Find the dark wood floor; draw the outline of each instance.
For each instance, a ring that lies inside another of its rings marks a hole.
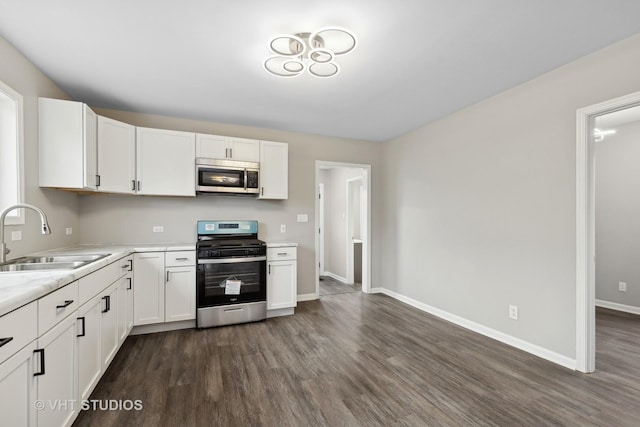
[[[129,337],[94,392],[91,399],[141,399],[144,407],[142,411],[98,411],[81,413],[75,424],[81,426],[188,426],[458,426],[462,425],[533,426],[563,425],[586,426],[640,426],[640,322],[637,316],[618,315],[607,310],[597,310],[598,372],[588,375],[574,372],[436,318],[383,295],[370,295],[359,292],[325,296],[320,300],[300,303],[294,315],[257,323],[202,330],[189,330]]]
[[[347,284],[342,283],[330,277],[326,276],[321,276],[319,283],[319,296],[330,295],[334,295],[339,294],[346,293],[361,292],[361,283]]]

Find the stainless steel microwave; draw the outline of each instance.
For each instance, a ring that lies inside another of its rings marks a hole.
[[[196,158],[196,190],[197,194],[214,193],[256,195],[259,193],[259,163],[218,159]]]

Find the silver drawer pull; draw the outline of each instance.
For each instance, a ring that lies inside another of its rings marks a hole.
[[[282,253],[277,253],[278,256],[284,256],[288,254],[285,252],[284,253],[280,252]]]
[[[186,261],[189,259],[186,257],[179,257],[174,259],[177,261]]]
[[[231,312],[242,311],[245,309],[243,308],[233,308],[231,309],[225,309],[224,312]]]

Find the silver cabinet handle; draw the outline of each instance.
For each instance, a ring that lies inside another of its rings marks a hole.
[[[132,180],[132,191],[135,191],[136,189],[136,181],[134,180]]]
[[[285,256],[288,254],[285,252],[283,253],[277,253],[278,256]]]
[[[174,259],[177,261],[187,261],[188,259],[188,257],[179,257]]]
[[[167,271],[166,274],[166,282],[169,282],[170,280],[170,271]]]

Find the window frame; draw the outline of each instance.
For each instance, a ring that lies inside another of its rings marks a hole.
[[[0,92],[15,102],[16,106],[16,157],[17,193],[17,199],[14,203],[24,203],[24,197],[25,184],[24,175],[24,101],[23,96],[5,83],[0,80]],[[9,214],[5,219],[5,225],[23,225],[25,221],[23,209],[17,209]],[[0,209],[8,208],[0,205]]]

